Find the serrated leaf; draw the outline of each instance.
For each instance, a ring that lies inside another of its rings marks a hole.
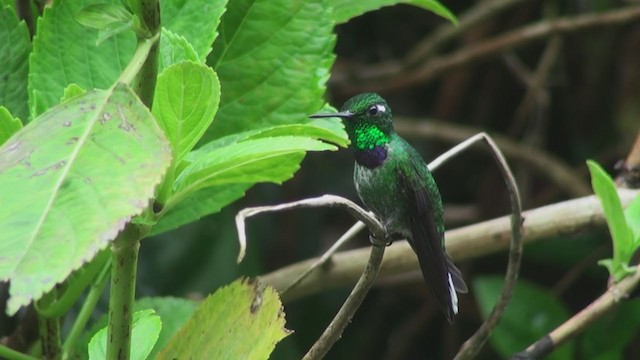
[[[175,181],[174,189],[178,192],[185,192],[189,193],[208,186],[236,183],[245,183],[268,182],[280,183],[292,176],[294,171],[297,170],[299,161],[304,157],[305,151],[312,151],[335,150],[335,146],[307,137],[285,136],[267,138],[251,139],[209,151],[198,152],[191,158],[193,162],[182,171]]]
[[[28,61],[29,54],[31,50],[31,43],[29,33],[25,22],[17,19],[14,9],[10,7],[0,6],[0,77],[2,85],[0,88],[0,105],[4,106],[15,116],[26,121],[28,118],[28,95],[27,91]]]
[[[163,26],[175,34],[178,34],[186,38],[193,47],[201,60],[205,60],[211,49],[212,45],[218,34],[217,30],[220,22],[220,19],[226,8],[227,0],[191,0],[187,1],[160,1]]]
[[[191,318],[170,341],[156,358],[160,360],[165,359],[268,359],[276,344],[290,333],[285,327],[285,321],[281,303],[275,290],[251,280],[238,280],[220,289],[203,301]]]
[[[613,181],[609,175],[594,161],[588,160],[587,163],[591,176],[592,188],[602,204],[603,211],[613,242],[613,261],[610,265],[613,270],[611,274],[617,282],[629,273],[625,268],[628,264],[635,249],[633,242],[633,236],[625,220],[622,206]]]
[[[11,136],[17,132],[22,128],[22,124],[20,120],[12,116],[8,109],[3,106],[0,106],[0,145],[4,144]]]
[[[170,208],[168,210],[151,229],[150,235],[156,235],[171,230],[175,229],[183,225],[196,221],[205,216],[219,212],[221,209],[244,196],[246,191],[254,184],[224,184],[226,185],[214,186],[198,190],[189,195]]]
[[[163,27],[162,30],[162,34],[160,40],[160,52],[158,70],[162,71],[171,65],[184,61],[202,62],[192,45],[188,41],[187,39]]]
[[[107,245],[132,217],[143,210],[170,162],[170,147],[161,130],[147,109],[126,85],[118,85],[114,89],[105,91],[90,91],[52,109],[35,120],[15,135],[0,148],[0,196],[4,204],[0,209],[0,280],[11,280],[10,295],[7,312],[13,314],[23,305],[47,292]]]
[[[190,151],[210,125],[217,110],[220,96],[220,85],[216,75],[212,69],[205,65],[191,62],[182,62],[166,68],[158,78],[152,111],[160,126],[164,131],[172,145],[174,156],[174,161],[178,162]]]
[[[364,13],[378,9],[382,7],[402,3],[418,6],[430,11],[457,25],[457,20],[455,16],[452,12],[439,2],[435,0],[412,0],[408,1],[390,0],[371,0],[367,1],[353,0],[329,0],[328,2],[333,8],[333,19],[338,23],[343,23]]]
[[[130,360],[143,360],[147,359],[155,345],[163,326],[161,319],[151,308],[146,310],[138,311],[133,314],[132,323],[131,343],[135,345],[131,347]],[[106,327],[96,333],[91,340],[88,347],[89,355],[89,360],[101,360],[106,358],[106,353],[108,332],[108,328]]]
[[[640,245],[640,196],[638,196],[630,203],[624,211],[624,214],[627,225],[631,232],[633,240],[634,246],[637,249]]]
[[[74,83],[70,83],[64,90],[63,95],[60,101],[60,103],[62,103],[71,99],[84,93],[86,91]]]
[[[335,41],[331,11],[322,0],[299,1],[279,0],[239,0],[230,2],[220,24],[220,34],[216,40],[209,60],[220,79],[222,91],[220,107],[213,125],[203,139],[203,143],[222,136],[248,130],[276,125],[308,122],[307,116],[321,108],[330,68],[335,58],[332,52]]]
[[[51,7],[47,7],[38,22],[37,33],[33,43],[33,51],[30,58],[29,89],[30,116],[35,117],[58,103],[65,89],[70,83],[74,83],[84,89],[105,89],[110,87],[117,79],[132,57],[135,47],[135,36],[133,32],[124,32],[108,39],[97,46],[98,31],[84,26],[74,19],[75,14],[88,5],[98,3],[120,4],[120,0],[81,0],[77,1],[54,1]]]
[[[536,341],[561,324],[569,318],[569,312],[563,304],[546,289],[520,278],[514,289],[512,299],[503,316],[491,335],[489,340],[495,350],[504,358],[509,358],[514,354],[523,350],[532,343]],[[503,284],[503,278],[499,276],[480,276],[473,283],[474,291],[481,314],[486,318],[493,307],[501,291]],[[574,351],[574,342],[569,342],[554,350],[546,359],[553,360],[572,359]]]

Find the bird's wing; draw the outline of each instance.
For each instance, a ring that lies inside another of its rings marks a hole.
[[[457,298],[451,276],[459,275],[459,273],[450,274],[447,257],[442,246],[443,234],[438,228],[434,214],[434,202],[425,184],[426,179],[421,179],[422,174],[413,163],[398,167],[397,174],[399,186],[406,196],[407,202],[406,214],[408,214],[412,238],[411,244],[417,255],[425,282],[433,293],[439,306],[445,313],[450,323],[457,312]]]

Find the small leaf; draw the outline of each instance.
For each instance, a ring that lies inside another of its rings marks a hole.
[[[628,205],[624,212],[625,219],[627,224],[632,234],[634,246],[637,249],[640,245],[640,196],[638,196]]]
[[[22,124],[20,120],[13,117],[7,108],[0,106],[0,145],[4,144],[13,134],[17,132],[22,128]]]
[[[29,68],[29,56],[31,49],[31,42],[26,23],[18,20],[13,8],[0,5],[0,105],[4,106],[15,116],[25,121],[28,121],[28,101],[27,80]]]
[[[169,342],[165,348],[158,355],[157,359],[268,359],[276,344],[290,333],[285,327],[285,321],[281,303],[275,290],[268,286],[264,286],[252,280],[238,280],[233,283],[220,289],[203,301],[191,318]]]
[[[135,360],[143,360],[147,359],[157,341],[163,326],[161,319],[151,308],[147,310],[138,311],[133,314],[132,324],[131,347],[130,359]],[[89,359],[94,360],[106,359],[106,350],[107,344],[108,328],[104,327],[94,335],[88,345]]]
[[[16,134],[0,148],[0,198],[4,199],[0,213],[0,281],[11,280],[10,297],[7,308],[8,314],[14,314],[20,306],[25,305],[50,290],[107,245],[133,216],[145,209],[171,160],[169,144],[149,111],[126,85],[118,85],[114,89],[89,91],[54,108],[37,118]],[[46,253],[47,261],[42,260]]]
[[[191,62],[182,62],[166,68],[158,78],[153,105],[153,113],[160,126],[164,131],[172,145],[174,156],[174,161],[178,162],[190,151],[210,125],[217,110],[220,96],[220,85],[216,75],[212,69],[205,65]]]
[[[613,261],[610,265],[613,270],[612,275],[617,282],[629,273],[624,270],[623,266],[628,264],[634,251],[633,236],[625,220],[622,207],[613,181],[609,175],[594,161],[588,160],[587,162],[592,178],[592,186],[601,203],[613,242]]]
[[[85,93],[84,89],[83,89],[75,83],[70,83],[64,90],[63,96],[61,99],[60,103],[62,103],[82,94]]]
[[[158,70],[161,71],[172,65],[183,61],[202,62],[199,58],[198,55],[193,47],[186,38],[172,32],[166,28],[162,28],[162,34],[160,40],[160,52]]]
[[[371,0],[367,1],[353,0],[330,0],[329,3],[334,9],[334,20],[338,23],[343,23],[355,17],[370,11],[378,9],[384,6],[388,6],[400,3],[404,3],[424,8],[445,19],[457,25],[457,20],[454,14],[439,2],[435,0],[411,0],[407,1],[393,0]]]
[[[111,27],[115,24],[129,24],[134,16],[123,7],[119,5],[107,3],[100,3],[98,4],[91,4],[81,9],[76,15],[75,19],[82,25],[100,30],[109,27]]]
[[[569,318],[569,313],[564,305],[546,289],[529,282],[521,278],[515,286],[512,299],[502,318],[494,330],[489,340],[493,347],[504,358],[509,358],[515,353],[519,352],[548,333]],[[501,291],[503,284],[503,279],[498,276],[480,276],[472,283],[480,311],[485,319],[488,316]],[[545,359],[551,360],[572,359],[574,351],[574,343],[570,342],[558,348]]]

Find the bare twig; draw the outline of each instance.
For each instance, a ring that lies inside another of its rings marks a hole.
[[[526,220],[523,231],[525,244],[558,235],[569,235],[604,223],[600,202],[594,195],[582,198],[566,201],[526,211],[522,214]],[[481,257],[504,250],[509,246],[510,236],[510,220],[508,216],[499,218],[448,231],[445,236],[447,252],[458,262]],[[363,248],[336,253],[332,259],[332,266],[323,268],[311,274],[296,287],[290,290],[282,299],[285,303],[319,292],[353,285],[356,281],[367,261],[369,248]],[[379,279],[415,271],[420,268],[416,256],[406,241],[396,241],[387,248],[380,272]],[[267,282],[280,291],[288,285],[316,259],[310,259],[290,265],[260,277],[261,281]],[[623,206],[627,206],[640,192],[635,190],[619,189],[618,192]]]
[[[640,282],[640,272],[637,267],[635,273],[625,278],[618,283],[612,286],[601,296],[577,314],[544,337],[532,344],[524,351],[514,355],[511,359],[536,359],[546,356],[559,346],[584,330],[592,323],[617,305],[623,300],[637,287]]]
[[[625,161],[616,165],[617,169],[622,170],[616,180],[616,184],[629,188],[640,188],[640,131],[639,131],[633,146]]]
[[[515,286],[519,272],[522,255],[523,244],[522,237],[522,227],[524,220],[522,216],[522,209],[519,192],[515,179],[504,157],[497,146],[489,136],[483,132],[456,146],[462,148],[481,140],[485,142],[492,150],[492,154],[496,162],[508,189],[509,196],[511,207],[511,232],[508,264],[503,287],[500,295],[490,314],[480,327],[462,346],[454,359],[469,359],[474,357],[480,350],[488,338],[491,332],[498,322],[505,310],[512,296],[513,289]]]
[[[537,170],[536,173],[546,177],[572,197],[578,197],[591,194],[590,186],[568,166],[550,154],[525,146],[498,134],[490,134],[507,157],[521,161]],[[475,128],[441,122],[436,120],[422,121],[401,117],[397,117],[394,121],[395,127],[399,133],[408,138],[423,137],[457,143],[466,139],[478,132]]]
[[[574,32],[596,27],[618,25],[637,20],[640,16],[640,6],[628,6],[615,10],[594,14],[587,14],[554,19],[523,27],[463,49],[456,51],[451,54],[433,58],[422,63],[420,67],[413,69],[408,69],[402,66],[396,72],[385,74],[384,77],[368,79],[359,82],[357,78],[341,84],[340,91],[346,93],[356,93],[370,90],[374,88],[379,92],[387,92],[401,89],[424,83],[437,77],[454,68],[494,56],[508,49],[524,45],[536,40],[557,34]]]

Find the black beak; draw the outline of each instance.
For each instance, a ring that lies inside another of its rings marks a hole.
[[[354,113],[353,113],[349,111],[342,111],[344,112],[340,112],[328,114],[321,114],[323,113],[310,115],[309,118],[314,118],[312,119],[321,118],[328,118],[337,117],[342,119],[346,119],[350,118],[354,116]]]

